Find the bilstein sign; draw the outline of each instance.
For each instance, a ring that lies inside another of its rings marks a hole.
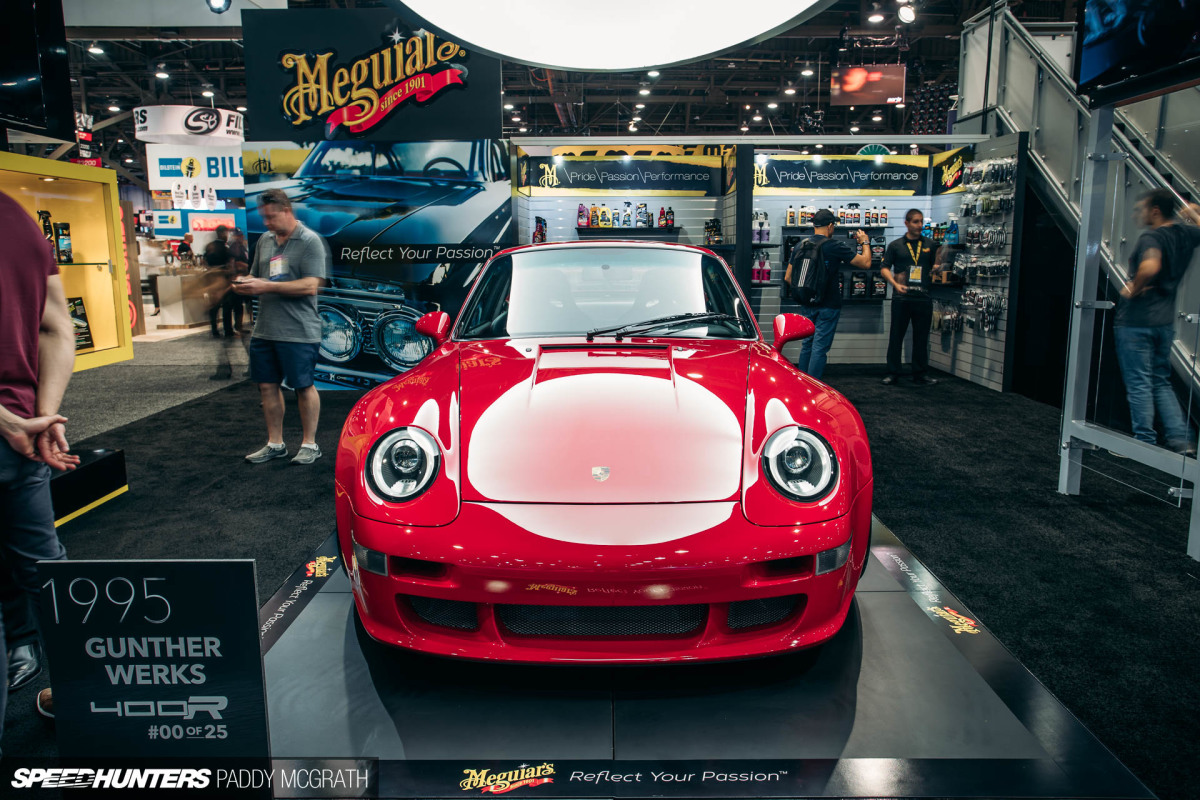
[[[469,52],[462,44],[408,24],[387,11],[306,10],[246,12],[243,16],[249,93],[255,140],[310,141],[345,137],[395,141],[416,140],[494,138],[500,136],[499,67],[497,60]]]

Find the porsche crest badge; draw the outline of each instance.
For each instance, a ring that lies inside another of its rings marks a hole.
[[[602,482],[608,479],[611,471],[609,467],[603,466],[596,466],[592,468],[592,475],[593,479],[599,482]]]

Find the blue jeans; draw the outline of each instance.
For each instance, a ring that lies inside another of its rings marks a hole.
[[[1168,447],[1179,451],[1191,443],[1187,423],[1170,381],[1170,353],[1174,338],[1174,325],[1152,327],[1114,326],[1117,358],[1126,387],[1134,438],[1154,445],[1157,439],[1154,425],[1156,409],[1163,426],[1163,432]]]
[[[817,379],[821,379],[827,362],[827,358],[840,316],[841,308],[833,308],[806,306],[800,306],[799,313],[812,321],[816,328],[815,334],[802,342],[801,351],[796,365],[801,371]]]

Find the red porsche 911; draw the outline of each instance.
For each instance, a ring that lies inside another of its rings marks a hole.
[[[779,353],[785,343],[813,335],[812,322],[794,314],[775,317],[773,346],[764,343],[753,315],[725,263],[705,249],[678,245],[604,241],[520,247],[500,253],[484,267],[454,326],[445,312],[428,313],[416,325],[437,347],[418,367],[365,394],[345,422],[336,458],[336,505],[339,545],[350,571],[357,612],[367,633],[378,641],[423,652],[470,659],[571,663],[682,662],[752,657],[819,645],[841,629],[869,550],[873,483],[868,438],[856,410],[833,389],[802,374]]]

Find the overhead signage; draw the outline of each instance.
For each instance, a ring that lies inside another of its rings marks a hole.
[[[240,195],[244,190],[241,151],[224,148],[154,144],[146,145],[147,181],[151,190],[169,190],[178,182],[193,184],[202,189],[211,189]]]
[[[241,113],[217,108],[172,105],[168,106],[145,106],[134,109],[135,136],[138,140],[151,143],[202,146],[229,147],[240,146],[244,139],[244,121]]]
[[[911,196],[925,193],[930,160],[925,156],[839,156],[773,155],[756,158],[754,169],[754,193],[766,195],[816,195]]]
[[[392,141],[499,138],[501,134],[499,60],[475,52],[461,43],[409,24],[387,10],[335,10],[246,11],[242,18],[253,139],[310,142],[326,139],[353,138]]]
[[[246,212],[240,208],[224,211],[190,210],[179,209],[166,211],[158,210],[153,212],[153,233],[156,238],[181,238],[184,234],[214,231],[220,225],[246,230]]]
[[[830,103],[834,106],[885,104],[895,105],[905,102],[906,67],[902,65],[889,64],[881,65],[842,66],[833,69],[831,73],[831,86]]]
[[[54,699],[59,753],[65,757],[265,757],[268,753],[265,695],[259,643],[253,560],[188,561],[115,560],[111,561],[52,561],[39,564],[42,589],[41,620],[47,655],[54,675]]]
[[[566,158],[557,156],[522,156],[518,159],[519,191],[530,196],[591,195],[716,197],[722,194],[722,159],[718,156],[623,157],[617,158],[589,157]]]
[[[931,194],[936,195],[955,193],[960,193],[964,191],[963,182],[966,164],[974,159],[973,147],[964,147],[934,155],[930,158],[931,168]]]
[[[97,167],[102,167],[102,162],[100,158],[71,158],[70,162],[86,166]]]

